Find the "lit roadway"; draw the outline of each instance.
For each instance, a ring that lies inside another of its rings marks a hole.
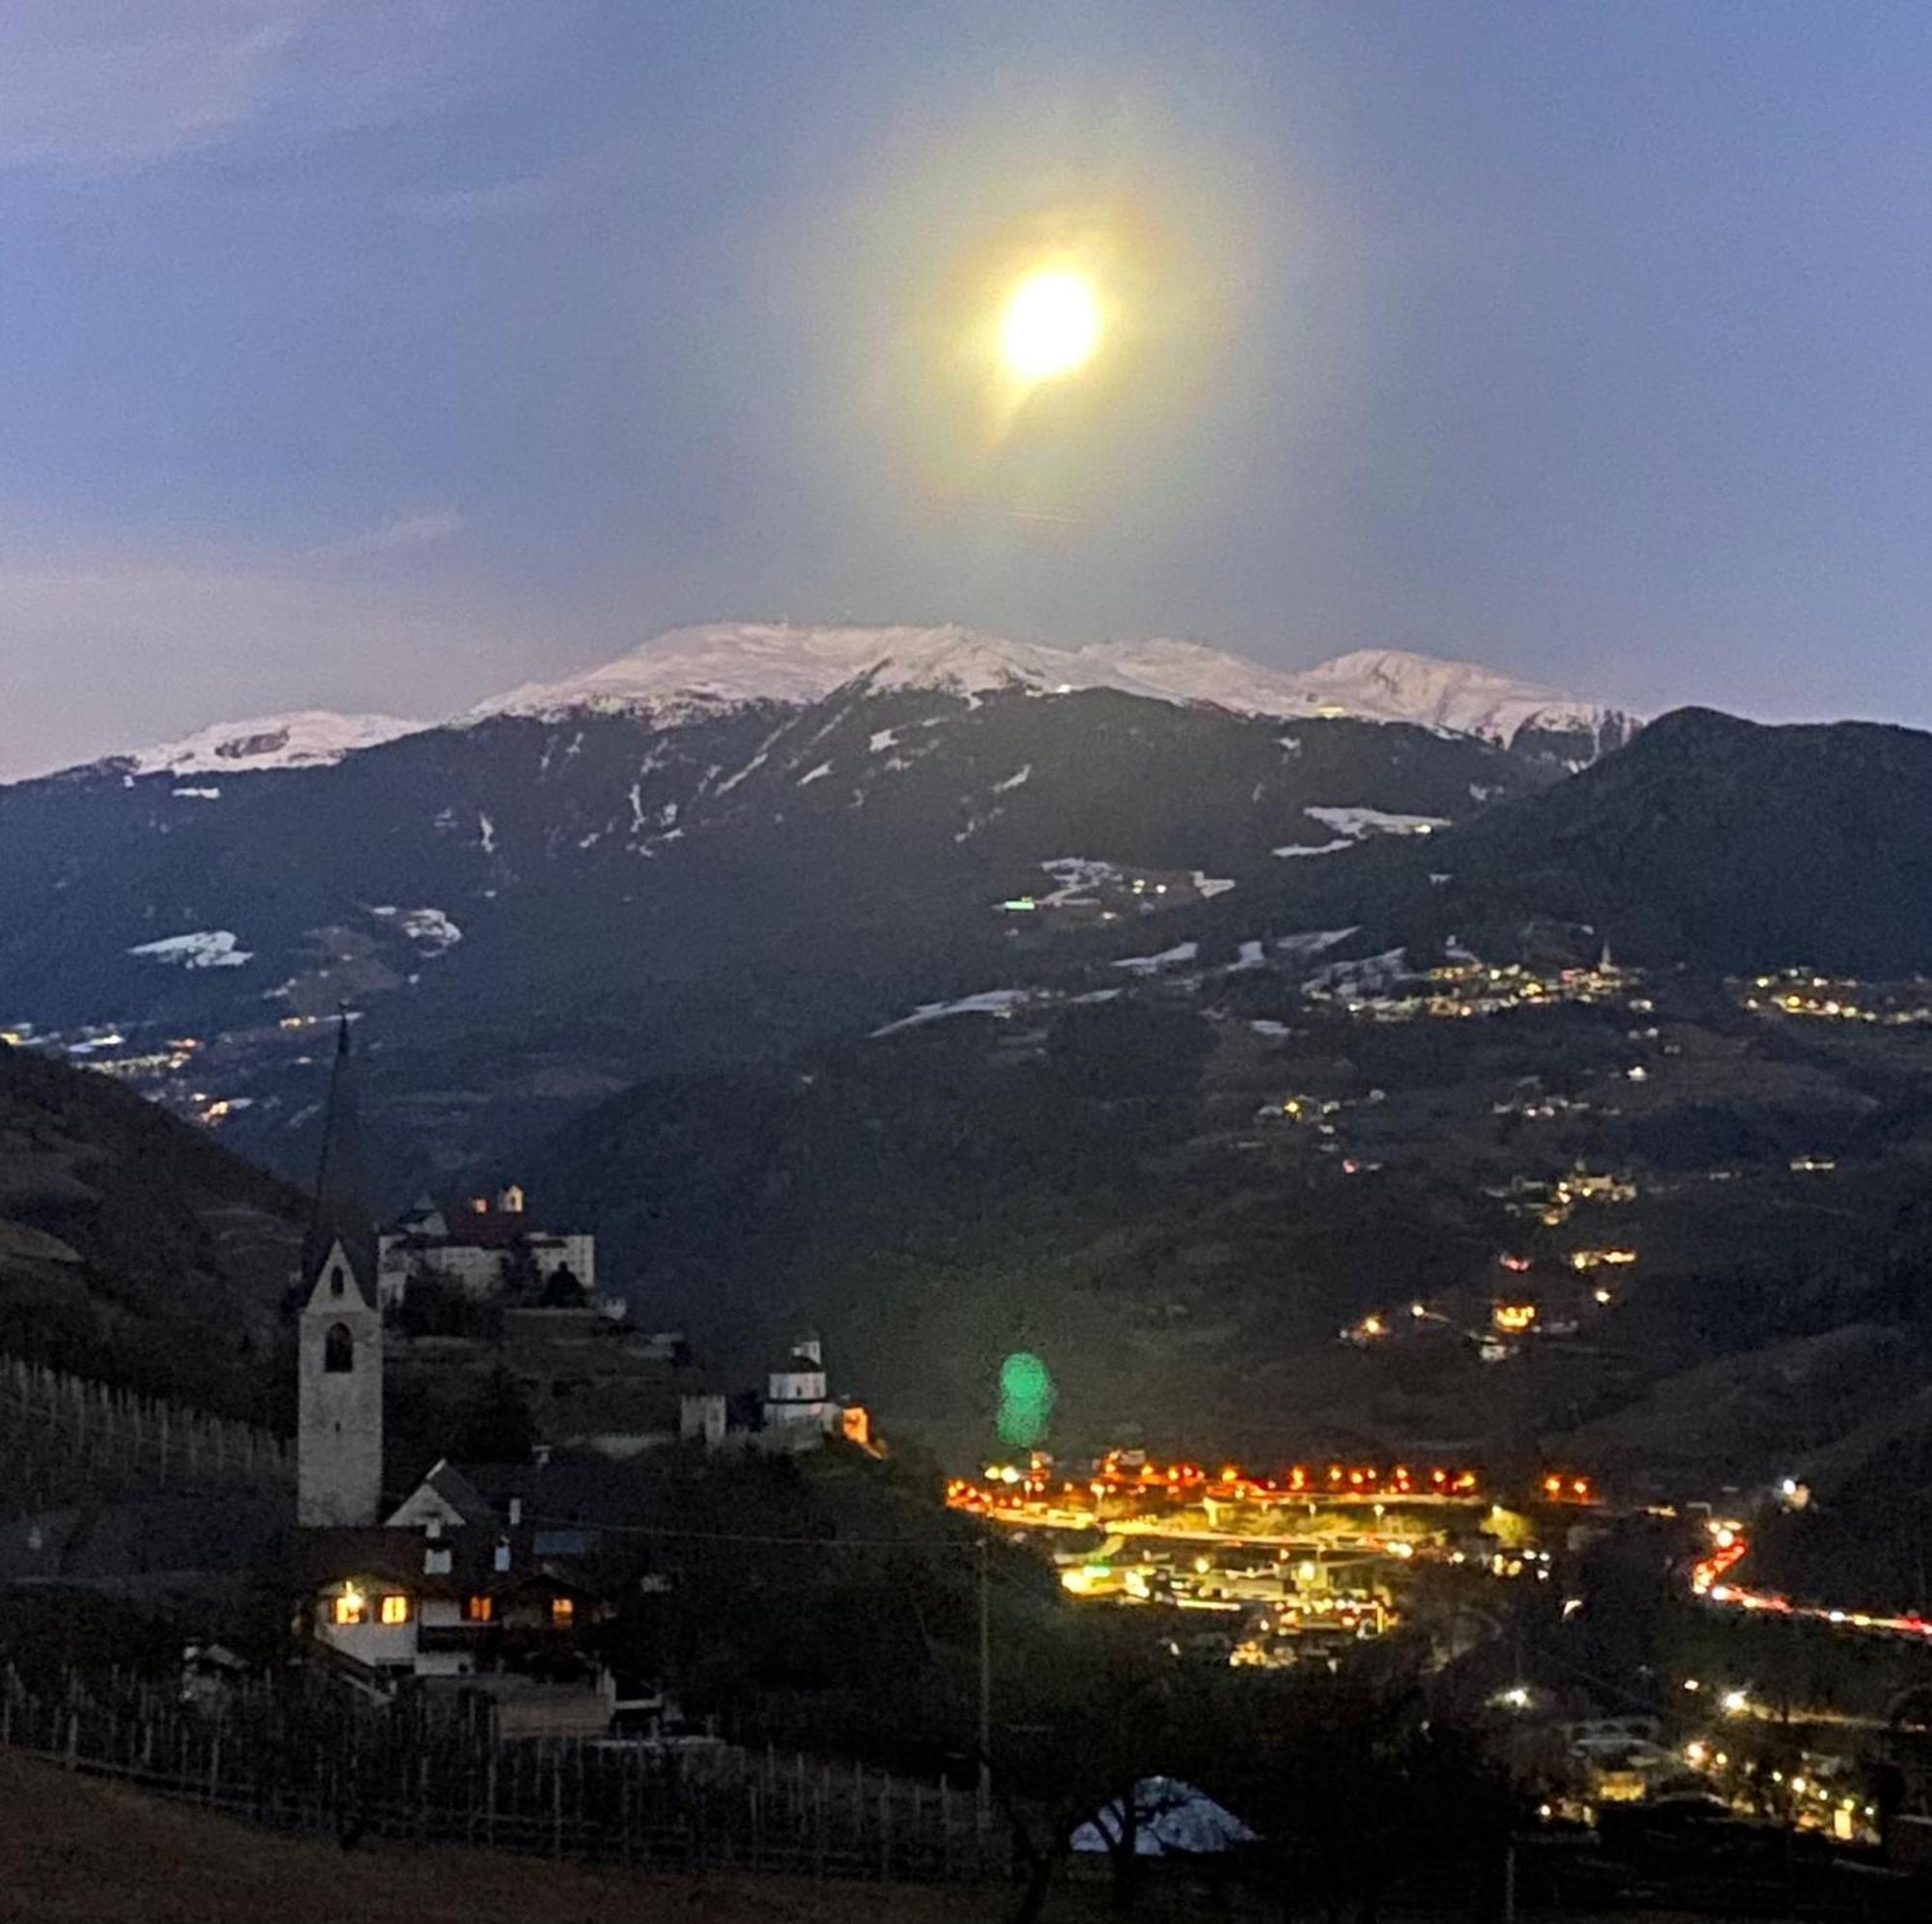
[[[1756,1590],[1729,1580],[1729,1573],[1748,1550],[1748,1541],[1742,1524],[1714,1522],[1708,1526],[1714,1538],[1714,1549],[1691,1570],[1692,1594],[1713,1605],[1816,1622],[1852,1632],[1905,1637],[1921,1641],[1932,1637],[1932,1622],[1915,1613],[1894,1615],[1795,1602],[1781,1594]]]

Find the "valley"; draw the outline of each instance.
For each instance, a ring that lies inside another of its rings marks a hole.
[[[3,936],[10,1034],[158,1098],[244,1153],[301,1179],[316,1151],[318,1044],[339,1004],[355,1007],[384,1204],[519,1179],[554,1217],[593,1228],[633,1315],[741,1368],[792,1327],[814,1327],[890,1429],[961,1464],[984,1450],[1001,1358],[1025,1349],[1052,1372],[1057,1442],[1264,1459],[1325,1452],[1475,1454],[1508,1473],[1555,1453],[1636,1494],[1757,1480],[1848,1444],[1847,1383],[1909,1392],[1921,1344],[1895,1240],[1931,1174],[1931,944],[1915,921],[1913,796],[1932,789],[1932,745],[1897,729],[1767,729],[1690,711],[1651,724],[1392,654],[1294,678],[1173,644],[1053,657],[958,632],[711,629],[666,638],[575,683],[526,688],[447,726],[257,726],[0,791],[0,869],[29,913]],[[1873,768],[1895,810],[1870,816]]]

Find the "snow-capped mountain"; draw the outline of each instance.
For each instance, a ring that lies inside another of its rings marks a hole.
[[[207,776],[336,764],[346,755],[418,731],[430,723],[384,715],[304,710],[242,721],[217,722],[182,739],[105,758],[117,770],[133,775]]]
[[[712,624],[667,633],[596,669],[553,683],[527,685],[476,707],[469,721],[505,714],[551,718],[578,710],[648,714],[661,722],[684,715],[761,702],[805,706],[855,683],[874,692],[924,689],[968,695],[1010,688],[1052,695],[1104,689],[1172,703],[1206,704],[1243,714],[1292,714],[1305,710],[1292,677],[1241,657],[1184,642],[1159,639],[1065,648],[1022,642],[959,627],[802,627],[763,624]]]
[[[577,713],[632,716],[663,728],[749,707],[810,707],[843,688],[874,693],[925,690],[971,698],[1007,689],[1049,697],[1100,690],[1244,716],[1410,722],[1524,750],[1560,771],[1582,766],[1629,739],[1640,723],[1621,711],[1482,667],[1397,650],[1358,651],[1302,670],[1280,669],[1231,652],[1170,638],[1104,642],[1065,649],[956,627],[874,627],[721,623],[670,631],[598,667],[554,681],[526,683],[453,719],[459,728],[504,716],[554,720]],[[305,710],[211,725],[182,739],[104,758],[99,765],[126,775],[195,778],[331,765],[346,756],[440,724],[384,715]]]
[[[1616,709],[1502,674],[1479,665],[1448,661],[1406,650],[1358,650],[1325,662],[1293,678],[1322,712],[1424,723],[1513,746],[1525,736],[1584,737],[1597,741],[1599,753],[1620,745],[1641,725],[1635,717]]]
[[[1395,650],[1359,651],[1301,671],[1278,669],[1236,654],[1172,638],[1096,643],[1070,649],[1018,641],[959,627],[800,627],[767,624],[713,624],[669,632],[597,668],[554,682],[527,684],[470,710],[465,722],[508,714],[551,719],[578,710],[645,714],[661,724],[683,717],[758,702],[803,706],[857,682],[873,691],[928,688],[968,695],[1011,687],[1050,695],[1103,689],[1174,703],[1208,705],[1234,713],[1289,718],[1314,716],[1413,722],[1475,735],[1511,747],[1522,735],[1570,739],[1581,762],[1625,740],[1637,724],[1622,712],[1481,667]]]
[[[394,1097],[394,1146],[437,1157],[477,1154],[499,1104],[521,1131],[566,1104],[648,1072],[874,1029],[910,1006],[978,988],[1014,954],[1200,901],[1255,902],[1256,935],[1295,863],[1274,851],[1335,840],[1334,821],[1455,821],[1546,786],[1553,772],[1498,744],[1444,730],[1292,712],[1272,672],[1179,643],[1075,652],[1022,648],[960,631],[730,630],[677,637],[587,677],[509,697],[498,712],[438,727],[253,724],[60,777],[0,787],[0,1017],[22,1032],[165,1062],[171,1038],[197,1038],[190,1075],[154,1070],[181,1099],[219,1098],[233,1138],[278,1166],[304,1166],[310,1024],[348,997],[365,1010]],[[1047,885],[1068,860],[1108,880],[1076,905]]]

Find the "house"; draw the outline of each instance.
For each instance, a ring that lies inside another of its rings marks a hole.
[[[365,1670],[393,1678],[473,1680],[500,1694],[523,1680],[585,1689],[598,1679],[598,1666],[582,1646],[584,1632],[610,1616],[619,1594],[652,1587],[639,1544],[623,1534],[651,1510],[651,1485],[626,1466],[596,1461],[461,1466],[440,1460],[379,1527],[304,1533],[301,1548],[306,1618],[317,1642]],[[610,1717],[609,1703],[594,1720],[600,1730]],[[590,1715],[581,1703],[568,1716]]]
[[[581,1655],[578,1637],[604,1610],[589,1585],[537,1553],[534,1530],[462,1530],[446,1534],[434,1522],[419,1530],[383,1528],[305,1540],[312,1632],[318,1641],[373,1671],[423,1678],[548,1673],[592,1679],[596,1666]]]
[[[522,1273],[534,1293],[568,1295],[567,1283],[575,1282],[584,1301],[596,1303],[595,1236],[582,1231],[557,1232],[536,1228],[529,1215],[526,1192],[513,1182],[494,1197],[471,1198],[461,1207],[445,1211],[424,1195],[380,1236],[378,1256],[383,1306],[393,1309],[404,1301],[412,1276],[433,1273],[478,1299],[497,1295]]]
[[[679,1401],[679,1436],[682,1441],[700,1443],[707,1451],[739,1447],[787,1454],[816,1450],[828,1437],[840,1437],[869,1451],[874,1448],[869,1415],[865,1406],[830,1396],[820,1338],[809,1333],[798,1338],[789,1352],[766,1373],[764,1389],[734,1395],[715,1380],[687,1384]]]
[[[830,1399],[821,1343],[814,1333],[798,1338],[790,1353],[769,1372],[762,1412],[765,1430],[781,1436],[820,1437],[838,1433],[840,1410]]]

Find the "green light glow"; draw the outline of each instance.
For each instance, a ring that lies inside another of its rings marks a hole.
[[[1056,1399],[1051,1374],[1043,1361],[1034,1353],[1022,1351],[1007,1356],[999,1371],[1000,1400],[997,1427],[1001,1440],[1014,1447],[1031,1449],[1044,1437]]]

